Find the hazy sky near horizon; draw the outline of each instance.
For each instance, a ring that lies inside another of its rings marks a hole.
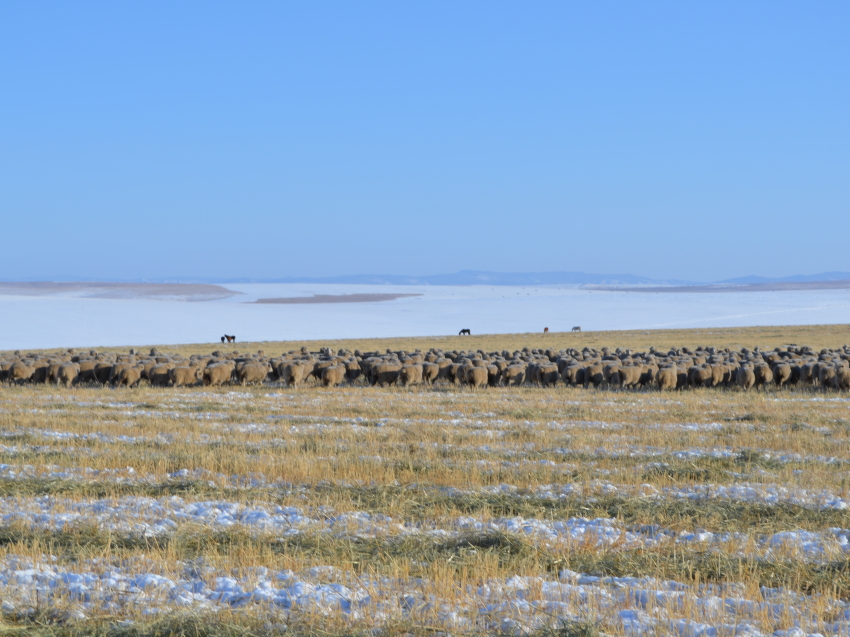
[[[3,241],[0,280],[71,276],[105,278],[325,276],[364,273],[421,275],[469,269],[504,271],[581,271],[709,281],[752,274],[774,276],[850,269],[847,242],[850,220],[850,4],[843,2],[487,2],[143,2],[5,2],[0,5],[0,211]]]

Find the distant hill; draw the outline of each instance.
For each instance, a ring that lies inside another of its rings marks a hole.
[[[686,281],[668,281],[627,274],[591,274],[580,272],[505,273],[485,271],[464,270],[458,273],[420,276],[388,275],[346,275],[326,277],[287,277],[271,279],[235,279],[216,282],[225,283],[293,283],[334,284],[399,285],[496,285],[517,286],[540,285],[686,285],[690,283]]]
[[[455,285],[526,286],[543,285],[562,285],[611,287],[640,287],[743,286],[774,284],[797,284],[842,281],[850,280],[850,272],[827,272],[818,274],[775,277],[747,276],[712,282],[698,282],[674,279],[656,279],[630,274],[597,274],[581,272],[545,272],[511,273],[471,270],[465,270],[455,273],[418,276],[373,274],[361,274],[320,277],[222,278],[173,277],[154,279],[123,280],[119,282],[130,283],[231,284],[270,283],[321,284],[446,286]],[[57,277],[33,279],[40,281],[67,282],[96,282],[104,279]]]
[[[850,280],[850,272],[826,272],[826,273],[807,275],[796,275],[784,277],[774,278],[755,276],[740,277],[717,282],[715,284],[740,285],[744,285],[770,283],[801,283]]]

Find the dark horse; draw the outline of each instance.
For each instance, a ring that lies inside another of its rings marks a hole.
[[[235,336],[227,335],[225,333],[225,335],[221,337],[221,342],[224,343],[225,341],[229,343],[234,342],[235,342],[236,337]]]
[[[469,329],[461,329],[459,333],[459,335],[471,335],[471,330]]]

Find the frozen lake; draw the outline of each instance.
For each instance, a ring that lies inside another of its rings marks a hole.
[[[239,341],[260,341],[446,335],[467,327],[475,334],[494,333],[541,332],[545,326],[555,333],[580,325],[584,331],[770,325],[850,323],[850,290],[704,293],[654,293],[601,291],[566,287],[326,285],[306,284],[229,284],[225,287],[244,293],[224,300],[196,302],[141,299],[120,300],[81,298],[68,293],[45,296],[0,296],[0,350],[18,349],[216,342],[223,333],[235,334]],[[258,298],[353,294],[419,294],[423,295],[381,302],[318,304],[252,304]]]

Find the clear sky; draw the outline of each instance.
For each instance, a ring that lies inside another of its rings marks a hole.
[[[70,276],[103,278],[323,276],[349,273],[430,274],[469,269],[509,271],[579,270],[707,281],[752,274],[774,276],[850,269],[850,2],[829,2],[331,2],[28,2],[0,2],[0,280]]]

